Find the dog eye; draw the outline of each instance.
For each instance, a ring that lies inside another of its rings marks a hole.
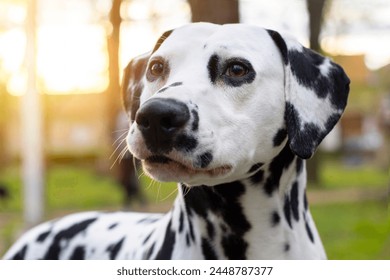
[[[237,62],[233,62],[228,65],[224,74],[230,77],[242,77],[249,73],[249,69],[244,64]]]
[[[162,76],[164,72],[164,63],[163,63],[160,61],[153,61],[155,62],[151,62],[151,64],[149,66],[149,72],[154,76]]]

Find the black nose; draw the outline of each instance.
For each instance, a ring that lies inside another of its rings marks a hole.
[[[138,111],[136,115],[135,120],[149,150],[154,153],[164,153],[169,152],[172,148],[174,139],[176,134],[183,129],[183,128],[190,119],[190,115],[188,107],[182,102],[172,99],[155,98],[146,102]]]

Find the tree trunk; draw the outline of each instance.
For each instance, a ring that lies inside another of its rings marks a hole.
[[[326,0],[307,0],[307,7],[309,15],[310,35],[310,47],[318,52],[321,52],[321,48],[319,38],[321,30],[323,19],[323,13]]]
[[[323,52],[320,44],[320,38],[319,40],[323,19],[323,15],[324,7],[326,0],[307,0],[307,8],[309,15],[309,19],[310,35],[309,33],[310,41],[310,48],[318,52]],[[317,152],[311,159],[307,161],[307,171],[308,181],[312,183],[318,187],[320,179],[319,174],[319,164],[321,156],[321,152],[317,150]]]
[[[235,23],[239,22],[239,0],[216,0],[212,1],[206,0],[188,0],[191,7],[192,15],[192,22],[200,22],[198,21],[217,23],[215,24]]]
[[[134,165],[132,156],[128,151],[125,156],[118,154],[125,148],[125,144],[120,140],[114,138],[121,134],[123,138],[123,132],[117,130],[125,129],[128,127],[120,127],[120,113],[122,109],[120,99],[120,80],[119,57],[120,33],[120,27],[122,20],[120,14],[120,9],[122,0],[113,0],[110,15],[110,22],[112,26],[112,31],[107,40],[108,50],[109,72],[109,85],[107,90],[106,99],[108,119],[108,129],[107,133],[111,143],[123,144],[117,151],[112,158],[117,161],[113,165],[112,169],[117,180],[123,189],[125,207],[128,207],[129,202],[140,196],[139,192],[140,190]],[[109,153],[114,153],[116,146],[115,144]]]
[[[122,0],[113,0],[112,7],[110,13],[110,22],[112,26],[112,32],[108,36],[107,42],[108,50],[109,74],[109,83],[106,98],[109,117],[108,115],[108,125],[109,133],[111,134],[115,131],[117,115],[120,107],[120,81],[119,58],[119,49],[120,31],[120,27],[122,20],[120,14],[120,8]]]

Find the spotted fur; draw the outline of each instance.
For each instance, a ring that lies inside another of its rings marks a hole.
[[[5,259],[325,259],[326,255],[309,210],[306,194],[306,178],[305,159],[311,156],[321,141],[337,122],[346,106],[349,80],[341,68],[330,60],[302,46],[292,39],[277,32],[246,25],[218,25],[199,23],[189,25],[164,33],[151,52],[132,60],[125,70],[122,95],[125,108],[129,115],[130,125],[127,143],[132,154],[141,161],[147,174],[159,181],[179,181],[178,195],[171,210],[165,214],[155,214],[118,212],[114,213],[92,212],[75,214],[37,226],[25,234],[5,255]]]

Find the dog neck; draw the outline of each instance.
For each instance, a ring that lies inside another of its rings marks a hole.
[[[305,162],[293,154],[287,145],[272,162],[261,166],[245,179],[211,187],[207,186],[187,187],[183,184],[179,184],[179,194],[171,214],[179,222],[175,227],[179,232],[185,246],[198,246],[202,253],[201,255],[208,259],[243,259],[326,258],[320,239],[310,214],[305,193],[306,185],[306,177]]]

